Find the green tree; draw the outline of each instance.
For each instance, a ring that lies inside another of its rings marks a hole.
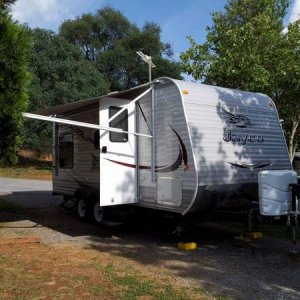
[[[289,0],[229,0],[224,12],[217,12],[212,14],[213,25],[207,28],[206,42],[198,45],[192,37],[188,37],[191,47],[185,52],[180,55],[183,70],[198,80],[204,81],[205,83],[265,93],[276,101],[281,116],[285,119],[284,126],[288,141],[290,155],[293,159],[296,145],[296,139],[292,137],[299,131],[299,112],[300,102],[298,98],[299,84],[297,87],[299,60],[299,26],[291,25],[287,33],[283,33],[283,21],[289,4]],[[291,117],[290,112],[294,106],[295,116]],[[289,81],[294,76],[296,80]]]
[[[108,85],[102,74],[96,68],[95,64],[85,59],[79,47],[75,46],[53,32],[41,29],[36,29],[32,31],[33,39],[33,46],[29,54],[29,69],[32,74],[32,81],[29,90],[29,110],[32,111],[42,108],[68,103],[77,100],[89,98],[101,95],[108,92]],[[39,121],[26,122],[25,134],[26,140],[26,145],[33,149],[43,151],[50,150],[51,144],[51,125],[42,125]]]
[[[0,10],[1,12],[6,11],[7,14],[7,11],[10,7],[16,0],[0,0]]]
[[[289,25],[287,31],[283,36],[283,42],[280,51],[280,55],[276,65],[276,73],[277,93],[275,97],[281,116],[284,120],[284,127],[288,137],[288,144],[291,158],[293,158],[297,149],[300,145],[299,143],[300,139],[300,20]]]
[[[141,64],[139,58],[136,54],[136,51],[142,51],[146,54],[152,56],[153,60],[156,64],[157,68],[153,70],[153,77],[168,76],[175,78],[181,78],[181,72],[180,65],[176,62],[171,60],[173,52],[170,45],[161,41],[161,30],[159,26],[153,23],[146,23],[141,30],[135,25],[129,22],[129,20],[118,11],[109,7],[105,7],[94,14],[87,14],[80,17],[75,20],[68,20],[63,23],[60,29],[60,35],[75,45],[79,46],[87,59],[94,62],[110,83],[110,90],[121,90],[135,86],[148,81],[148,71],[145,65]]]
[[[22,112],[26,110],[27,106],[27,88],[29,81],[29,73],[27,72],[28,50],[30,46],[30,35],[28,31],[21,26],[12,21],[7,9],[13,1],[2,1],[0,8],[0,164],[12,164],[17,162],[17,153],[22,143],[21,133],[23,124]]]

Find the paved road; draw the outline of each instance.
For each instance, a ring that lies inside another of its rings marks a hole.
[[[29,191],[51,191],[52,189],[52,183],[51,181],[39,180],[17,179],[7,178],[0,177],[0,194],[5,194],[14,192]]]
[[[7,178],[0,177],[0,197],[14,204],[28,208],[38,208],[50,206],[54,206],[61,201],[61,198],[55,197],[52,196],[52,181],[38,180],[17,179]]]

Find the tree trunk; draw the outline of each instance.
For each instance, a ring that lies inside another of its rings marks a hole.
[[[297,147],[297,133],[300,122],[300,116],[295,119],[292,120],[292,124],[291,133],[289,140],[289,150],[290,160],[293,161]]]

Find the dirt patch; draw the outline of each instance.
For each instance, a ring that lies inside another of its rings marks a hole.
[[[16,236],[12,237],[1,237],[0,240],[0,246],[7,245],[25,244],[29,244],[40,243],[40,238],[36,236]]]
[[[51,162],[52,160],[52,153],[45,153],[40,151],[29,149],[21,149],[18,154],[18,156],[24,159],[30,159],[34,160],[47,161]]]

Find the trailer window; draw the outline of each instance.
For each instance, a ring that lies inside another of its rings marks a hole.
[[[109,123],[109,127],[118,128],[119,128],[125,131],[128,131],[128,110],[126,110],[122,112],[122,113]],[[126,133],[109,132],[109,138],[111,142],[127,142],[128,140],[128,134]],[[119,107],[112,106],[110,107],[109,108],[109,119],[119,111],[122,109]]]
[[[67,133],[59,136],[59,164],[60,168],[65,169],[71,169],[73,168],[74,160],[74,144],[73,133]]]

